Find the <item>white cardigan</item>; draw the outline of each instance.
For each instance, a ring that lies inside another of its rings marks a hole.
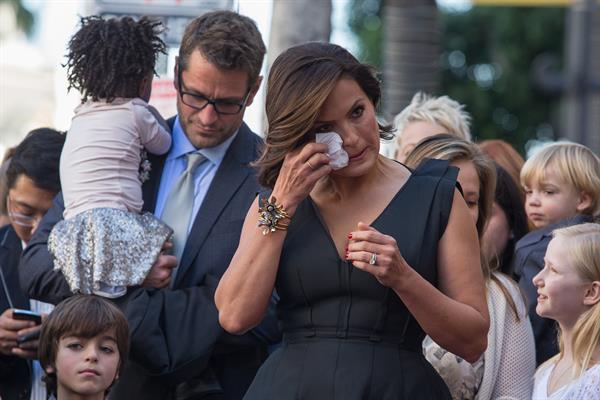
[[[520,319],[518,323],[501,289],[495,281],[490,281],[487,292],[487,300],[490,319],[490,328],[488,334],[488,346],[482,358],[472,365],[441,348],[427,337],[424,343],[424,350],[427,359],[438,371],[449,387],[454,400],[472,399],[476,391],[475,400],[531,400],[535,367],[535,349],[534,338],[524,302],[516,283],[502,274],[493,273],[508,290],[518,309]],[[480,370],[483,362],[483,374]]]

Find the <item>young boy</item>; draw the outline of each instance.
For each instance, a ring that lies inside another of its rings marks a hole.
[[[105,399],[109,389],[118,377],[120,365],[127,359],[129,347],[129,329],[125,317],[118,308],[106,300],[93,296],[76,295],[65,300],[56,307],[43,324],[39,344],[39,360],[46,373],[45,380],[48,392],[56,396],[56,400],[100,400]]]
[[[556,340],[556,329],[554,321],[538,316],[535,310],[537,303],[537,291],[531,279],[544,267],[544,255],[554,229],[591,221],[600,215],[600,159],[587,147],[574,143],[559,142],[546,146],[526,161],[521,171],[521,181],[526,195],[525,208],[528,217],[536,229],[525,236],[516,243],[513,270],[519,278],[519,283],[526,295],[529,307],[529,313],[535,337],[537,365],[542,363],[558,352]]]

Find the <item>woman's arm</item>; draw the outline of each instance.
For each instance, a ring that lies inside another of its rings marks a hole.
[[[487,334],[489,326],[489,318],[486,301],[484,278],[481,270],[479,244],[474,223],[459,192],[455,191],[453,203],[447,227],[438,245],[438,271],[439,291],[407,264],[400,253],[395,240],[391,237],[380,233],[365,224],[359,223],[359,230],[352,233],[348,258],[355,266],[372,274],[384,285],[394,290],[427,334],[442,347],[472,363],[479,358],[487,346]],[[377,255],[377,265],[371,265],[367,262],[374,251]]]
[[[278,230],[264,236],[258,228],[258,196],[249,209],[242,229],[239,246],[228,268],[222,277],[215,294],[215,301],[219,314],[219,322],[226,331],[233,334],[240,334],[244,333],[259,323],[267,309],[268,304],[274,285],[282,247],[287,232]]]
[[[215,303],[219,312],[219,322],[226,331],[233,334],[241,334],[259,324],[266,310],[273,290],[286,231],[277,230],[266,235],[258,228],[258,197],[249,209],[242,229],[239,246],[227,270],[221,279],[215,294]],[[327,144],[311,143],[286,155],[278,178],[271,196],[277,199],[277,204],[281,204],[291,218],[300,202],[308,195],[318,180],[331,172],[327,155]]]

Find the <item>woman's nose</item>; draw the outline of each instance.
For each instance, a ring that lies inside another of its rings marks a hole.
[[[339,133],[343,141],[343,146],[346,147],[351,147],[356,143],[359,136],[355,130],[351,128],[347,127],[339,130],[338,135]]]

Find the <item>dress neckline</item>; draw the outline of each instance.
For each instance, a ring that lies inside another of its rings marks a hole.
[[[338,252],[335,242],[327,225],[319,210],[317,205],[309,194],[307,198],[313,212],[316,216],[322,229],[326,236],[330,247],[334,252],[338,261],[346,261],[341,258]],[[400,165],[404,166],[410,173],[408,179],[402,185],[383,209],[368,225],[374,227],[391,206],[402,193],[412,180],[415,173],[403,164]]]
[[[581,376],[566,384],[558,388],[549,394],[548,387],[550,383],[550,378],[552,373],[556,366],[556,362],[546,369],[546,377],[545,375],[546,380],[543,386],[544,390],[544,394],[547,399],[554,399],[554,396],[560,395],[570,387],[575,384],[579,382],[580,380],[586,376],[586,374],[592,371],[600,366],[600,364],[596,364],[588,368]]]

